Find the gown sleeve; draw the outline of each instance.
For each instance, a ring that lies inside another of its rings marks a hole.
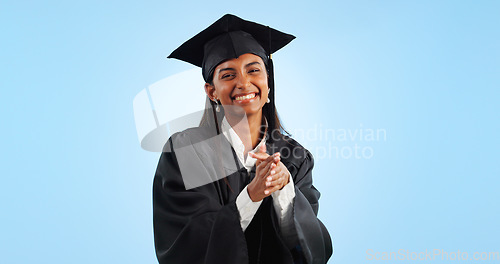
[[[295,187],[293,183],[293,177],[290,177],[289,182],[280,190],[275,191],[272,195],[274,208],[276,213],[279,224],[281,235],[284,241],[288,248],[291,248],[296,245],[297,239],[295,230],[295,226],[293,218],[293,202],[295,195]]]
[[[332,254],[333,250],[330,236],[326,228],[323,224],[317,217],[319,206],[319,202],[320,192],[313,186],[312,171],[314,164],[313,157],[310,152],[303,148],[304,157],[301,163],[293,163],[287,166],[291,174],[294,178],[295,190],[295,196],[293,206],[293,215],[296,233],[299,243],[295,248],[295,254],[302,255],[308,264],[322,264],[326,263]]]
[[[184,185],[175,152],[162,152],[153,183],[153,220],[156,254],[160,264],[175,263],[206,264],[225,263],[248,263],[248,256],[245,236],[240,225],[239,213],[234,200],[224,205],[219,198],[218,187],[217,183],[213,183],[187,190]]]

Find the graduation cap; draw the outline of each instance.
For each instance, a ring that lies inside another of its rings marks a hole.
[[[294,36],[260,24],[242,19],[236,16],[230,14],[226,14],[207,28],[196,35],[184,43],[170,54],[167,58],[173,58],[181,60],[202,68],[203,79],[207,82],[211,82],[213,73],[217,65],[229,59],[238,58],[241,54],[251,53],[261,57],[267,67],[269,74],[269,79],[268,84],[270,89],[269,98],[272,102],[263,107],[268,107],[266,117],[270,128],[274,131],[275,125],[275,117],[276,113],[274,101],[274,81],[273,66],[271,54],[282,48],[295,38]]]

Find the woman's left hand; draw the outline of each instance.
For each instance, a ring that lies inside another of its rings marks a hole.
[[[268,177],[266,179],[266,192],[271,193],[275,192],[277,190],[281,190],[285,185],[289,183],[290,178],[290,174],[288,170],[284,164],[280,160],[279,154],[273,161],[274,165],[269,168],[270,172]],[[260,151],[256,153],[249,152],[249,155],[254,158],[258,159],[257,164],[267,159],[270,156],[265,151]]]

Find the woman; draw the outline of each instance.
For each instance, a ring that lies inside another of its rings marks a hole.
[[[180,59],[201,67],[206,84],[207,108],[199,127],[189,129],[173,135],[166,144],[159,162],[153,185],[154,232],[156,252],[160,263],[326,263],[332,253],[331,239],[325,227],[317,217],[319,193],[312,185],[313,158],[309,152],[294,140],[282,134],[283,129],[275,109],[273,67],[270,55],[290,42],[294,37],[265,26],[241,19],[232,15],[226,15],[180,46],[168,57]]]

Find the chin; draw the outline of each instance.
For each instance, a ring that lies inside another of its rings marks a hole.
[[[255,108],[245,109],[245,112],[247,116],[253,115],[257,114],[262,113],[262,107],[258,108]]]
[[[242,116],[244,115],[249,116],[255,115],[261,113],[262,113],[262,108],[248,107],[236,107],[238,108],[233,108],[230,110],[225,110],[225,114],[227,115]]]

